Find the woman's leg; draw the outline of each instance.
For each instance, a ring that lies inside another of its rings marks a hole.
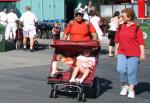
[[[110,58],[112,55],[113,57],[112,50],[113,47],[109,45],[109,54]]]
[[[109,45],[109,49],[108,47],[109,51],[109,55],[110,57],[114,55],[112,54],[113,48],[115,45],[114,38],[115,40],[115,33],[117,32],[113,31],[110,31],[110,32],[109,36],[110,34],[109,41],[110,39]]]
[[[127,60],[126,56],[122,55],[124,54],[119,54],[118,57],[117,66],[117,70],[119,74],[119,78],[121,83],[126,83],[127,81],[126,66],[127,68],[126,64],[127,66]]]
[[[128,89],[129,87],[127,81],[127,72],[126,74],[127,68],[126,70],[127,66],[127,59],[125,55],[121,54],[119,54],[118,57],[117,66],[117,70],[119,74],[119,78],[121,83],[122,83],[122,89],[120,93],[120,95],[127,95]]]
[[[77,75],[80,69],[79,67],[74,67],[72,75],[70,80],[68,81],[73,82],[75,82],[75,78]]]
[[[135,98],[134,86],[137,84],[137,70],[139,62],[139,58],[137,57],[129,57],[128,59],[128,63],[127,67],[128,65],[128,70],[127,71],[128,77],[129,91],[128,97],[133,98]]]

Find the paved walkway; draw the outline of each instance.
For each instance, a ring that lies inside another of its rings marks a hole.
[[[70,99],[63,97],[58,97],[54,102],[54,99],[49,99],[48,96],[48,90],[49,90],[46,84],[46,74],[48,73],[49,67],[53,53],[53,49],[48,47],[50,40],[39,40],[40,46],[40,50],[36,52],[32,52],[20,50],[8,50],[10,51],[0,53],[0,78],[1,83],[0,88],[0,100],[4,103],[27,103],[25,102],[32,103],[52,103],[50,102],[59,103],[77,103],[77,98],[70,98]],[[88,98],[87,103],[100,103],[98,102],[105,103],[150,103],[150,84],[149,80],[150,68],[149,70],[150,64],[150,50],[146,50],[147,54],[147,61],[143,63],[143,61],[140,65],[138,77],[139,79],[139,83],[137,87],[136,88],[136,99],[130,99],[126,97],[119,96],[120,87],[118,77],[116,70],[116,58],[109,58],[107,52],[107,45],[108,41],[106,37],[103,38],[106,39],[102,44],[102,54],[100,54],[99,63],[97,67],[96,75],[98,76],[101,83],[100,85],[101,89],[101,95],[97,98],[96,99],[92,99]],[[16,102],[18,100],[21,102]]]

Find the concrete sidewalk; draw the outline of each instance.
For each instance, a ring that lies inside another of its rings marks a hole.
[[[32,52],[20,50],[12,50],[5,52],[0,53],[0,83],[1,81],[0,90],[0,99],[2,103],[52,103],[50,102],[59,103],[77,103],[77,98],[69,98],[61,97],[61,96],[54,100],[55,99],[49,99],[48,96],[48,92],[49,88],[46,84],[47,79],[46,81],[47,74],[49,70],[49,66],[51,62],[51,57],[52,59],[54,49],[48,47],[50,40],[38,40],[40,44],[40,50],[36,52]],[[136,98],[134,99],[130,99],[126,97],[122,96],[119,96],[120,88],[119,80],[118,79],[118,75],[116,71],[116,63],[117,61],[115,57],[113,58],[109,58],[107,53],[103,54],[100,54],[99,62],[96,69],[96,76],[98,76],[100,81],[100,90],[101,92],[99,97],[94,99],[88,97],[86,103],[99,103],[101,100],[101,103],[150,103],[150,87],[149,78],[150,68],[149,70],[150,64],[150,50],[146,50],[147,54],[147,58],[146,62],[141,62],[139,69],[138,75],[139,83],[136,88]],[[107,40],[104,42],[102,42],[102,50],[106,49],[107,52],[107,44],[108,42],[106,37],[103,38]]]

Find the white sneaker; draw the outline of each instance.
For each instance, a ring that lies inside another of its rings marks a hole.
[[[135,92],[134,91],[130,91],[129,89],[128,93],[128,97],[134,99],[135,97]]]
[[[77,84],[82,84],[83,83],[83,79],[76,78],[75,80]]]
[[[122,96],[123,96],[127,95],[129,87],[127,86],[123,86],[121,91],[120,94]]]
[[[75,81],[78,85],[80,83],[80,79],[78,78],[76,78]]]
[[[75,80],[76,79],[72,78],[68,81],[71,83],[75,82]]]

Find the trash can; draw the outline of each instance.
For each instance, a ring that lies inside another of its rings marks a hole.
[[[4,52],[5,50],[5,37],[4,39],[5,31],[5,27],[1,25],[0,26],[0,52]]]
[[[141,24],[140,27],[142,28],[145,41],[146,47],[148,49],[150,49],[150,23],[143,23],[145,24]]]

